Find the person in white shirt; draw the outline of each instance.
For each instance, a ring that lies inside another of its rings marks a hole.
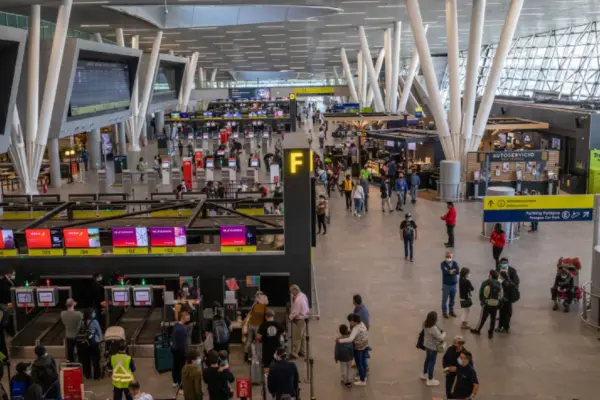
[[[360,213],[365,197],[364,189],[363,189],[361,185],[360,185],[355,182],[354,185],[354,192],[353,196],[355,209],[353,213],[353,215],[360,217]]]
[[[292,351],[290,355],[290,358],[304,357],[306,353],[306,343],[305,339],[306,329],[306,318],[308,317],[309,309],[308,299],[304,293],[303,294],[297,284],[290,287],[290,292],[292,296],[292,303],[289,318],[292,323]]]
[[[321,149],[323,149],[325,141],[325,133],[322,127],[319,132],[319,144]]]
[[[341,343],[352,343],[354,347],[354,352],[355,362],[357,367],[359,380],[355,381],[354,385],[361,386],[365,386],[367,378],[367,358],[369,342],[368,341],[368,330],[366,326],[362,321],[360,316],[356,314],[352,314],[348,316],[351,328],[352,328],[350,336],[346,338],[340,338],[336,339],[336,342]]]

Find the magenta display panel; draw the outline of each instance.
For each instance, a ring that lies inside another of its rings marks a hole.
[[[150,227],[150,245],[153,247],[181,247],[186,246],[186,229],[183,227]]]
[[[246,226],[220,226],[220,246],[242,246],[246,245]]]
[[[113,247],[148,247],[148,232],[146,227],[119,227],[117,228],[112,228],[112,239]]]

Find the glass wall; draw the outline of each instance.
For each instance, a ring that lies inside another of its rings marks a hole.
[[[559,98],[579,101],[600,99],[600,35],[598,22],[591,23],[514,39],[502,74],[496,95],[533,97],[535,92],[544,92]],[[497,45],[483,45],[481,52],[477,94],[483,94]],[[460,72],[464,90],[467,51],[460,53]],[[441,87],[444,98],[448,102],[448,75],[447,69]]]

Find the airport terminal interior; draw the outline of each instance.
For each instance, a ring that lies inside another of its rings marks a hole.
[[[177,399],[330,400],[592,400],[600,393],[596,367],[600,361],[600,111],[600,4],[591,0],[359,0],[250,2],[238,0],[0,0],[0,396],[14,399],[121,400]]]

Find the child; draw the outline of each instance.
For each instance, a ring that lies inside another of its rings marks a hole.
[[[341,379],[341,383],[348,387],[352,387],[351,374],[351,369],[352,361],[354,357],[353,352],[354,351],[352,343],[336,343],[335,348],[335,353],[334,355],[336,363],[340,362]],[[346,338],[350,336],[350,331],[347,325],[342,324],[339,327],[340,338]]]
[[[10,382],[10,386],[11,396],[12,399],[24,399],[31,384],[31,378],[27,372],[30,365],[27,363],[21,362],[17,364],[16,369],[17,373],[13,376]]]
[[[228,357],[228,353],[226,350],[222,350],[218,352],[220,364],[219,372],[223,371],[227,369],[229,369]]]

